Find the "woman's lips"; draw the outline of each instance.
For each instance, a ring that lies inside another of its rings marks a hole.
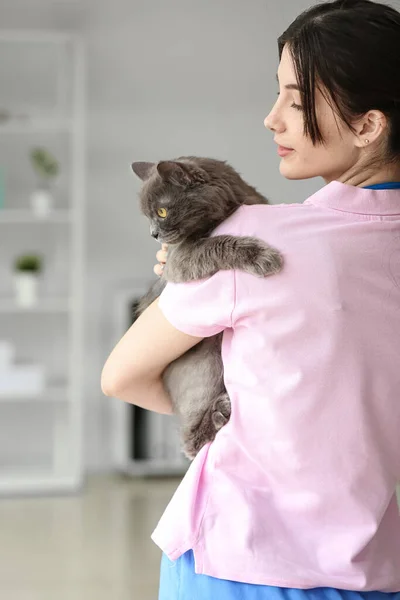
[[[293,149],[278,145],[278,155],[282,157],[286,156],[294,151]]]

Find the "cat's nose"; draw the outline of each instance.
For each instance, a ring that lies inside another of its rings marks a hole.
[[[157,227],[153,226],[155,225],[150,225],[150,232],[151,236],[157,240],[159,236],[159,233]]]

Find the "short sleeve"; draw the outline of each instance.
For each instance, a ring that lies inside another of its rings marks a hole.
[[[168,283],[159,298],[159,306],[166,319],[177,329],[187,334],[198,337],[210,337],[219,333],[228,328],[232,327],[232,315],[235,303],[235,271],[219,271],[214,276],[203,280],[178,284]]]
[[[219,333],[226,329],[234,327],[232,321],[236,298],[236,275],[234,270],[225,270],[218,272],[210,278],[192,282],[175,284],[169,282],[159,298],[159,307],[168,321],[177,329],[185,333],[198,337],[210,337]],[[243,207],[240,207],[237,211],[215,229],[211,235],[214,236],[223,234],[232,235],[243,235]]]
[[[198,337],[210,337],[222,331],[234,327],[232,322],[236,299],[236,275],[234,270],[220,271],[208,279],[186,283],[168,283],[159,299],[159,306],[165,317],[175,328],[184,333]],[[243,235],[244,207],[240,207],[237,211],[217,227],[211,235]]]

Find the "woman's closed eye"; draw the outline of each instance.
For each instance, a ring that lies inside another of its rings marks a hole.
[[[291,108],[293,108],[299,111],[302,111],[303,109],[301,105],[296,103],[293,101],[291,105]],[[277,95],[280,96],[280,92],[277,92]]]

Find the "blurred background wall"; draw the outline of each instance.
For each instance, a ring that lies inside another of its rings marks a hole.
[[[29,250],[31,242],[46,252],[46,277],[41,284],[44,294],[68,297],[67,273],[71,240],[67,229],[72,197],[82,203],[77,222],[84,246],[83,278],[78,267],[84,310],[76,312],[80,330],[74,333],[79,351],[78,386],[56,406],[51,395],[46,400],[0,396],[0,596],[12,600],[56,600],[154,599],[157,593],[160,551],[149,537],[180,480],[185,465],[181,463],[167,473],[163,464],[156,469],[157,475],[177,475],[173,478],[121,478],[116,458],[126,459],[123,434],[130,406],[102,395],[99,376],[109,352],[129,325],[126,313],[116,312],[115,297],[128,286],[142,288],[155,279],[152,271],[158,246],[150,236],[147,220],[139,214],[137,196],[140,184],[130,169],[131,161],[154,161],[186,155],[202,155],[227,160],[274,203],[300,202],[322,186],[322,180],[292,182],[282,179],[272,133],[264,129],[263,121],[277,97],[277,37],[300,12],[315,2],[300,0],[0,0],[0,37],[10,29],[79,34],[85,47],[85,76],[86,118],[77,134],[81,164],[75,164],[75,172],[81,171],[82,190],[75,179],[74,194],[69,194],[71,162],[65,143],[47,134],[23,138],[3,132],[2,107],[10,89],[1,82],[7,80],[12,88],[24,84],[13,71],[18,52],[6,55],[0,46],[0,209],[0,254],[0,390],[6,374],[1,364],[9,351],[2,341],[15,339],[18,358],[43,360],[52,375],[64,377],[68,361],[68,316],[58,303],[54,312],[45,313],[40,304],[27,311],[16,309],[12,294],[12,258],[17,251]],[[30,193],[35,185],[26,142],[49,144],[61,164],[60,195],[56,200],[55,222],[35,223],[28,210]],[[32,79],[40,72],[44,81],[33,81],[29,94],[45,85],[47,52],[42,58],[24,53],[23,72]],[[53,445],[57,451],[46,480],[32,470]],[[83,447],[79,445],[81,412],[74,412],[75,391],[83,406]],[[75,433],[64,439],[69,408],[75,416]],[[161,422],[150,412],[156,441]],[[89,475],[82,488],[76,485],[82,472]],[[3,197],[2,182],[4,164],[8,167]],[[11,461],[13,482],[3,467]],[[135,474],[142,474],[140,461],[135,463]],[[71,495],[59,495],[66,483]],[[70,479],[58,479],[59,471]]]
[[[2,0],[0,11],[0,29],[51,29],[81,33],[86,46],[87,84],[87,186],[85,235],[86,253],[84,392],[84,461],[89,471],[111,468],[109,399],[102,396],[99,383],[101,369],[109,351],[112,332],[112,299],[115,288],[122,282],[133,277],[151,280],[157,246],[149,236],[147,223],[139,213],[137,203],[138,184],[129,167],[133,160],[156,160],[188,154],[204,155],[228,160],[247,179],[275,203],[301,201],[321,185],[321,181],[287,182],[279,174],[277,156],[272,134],[264,129],[263,120],[276,98],[277,86],[275,78],[278,62],[276,38],[299,12],[311,4],[305,0],[280,1],[276,0],[200,0]]]

